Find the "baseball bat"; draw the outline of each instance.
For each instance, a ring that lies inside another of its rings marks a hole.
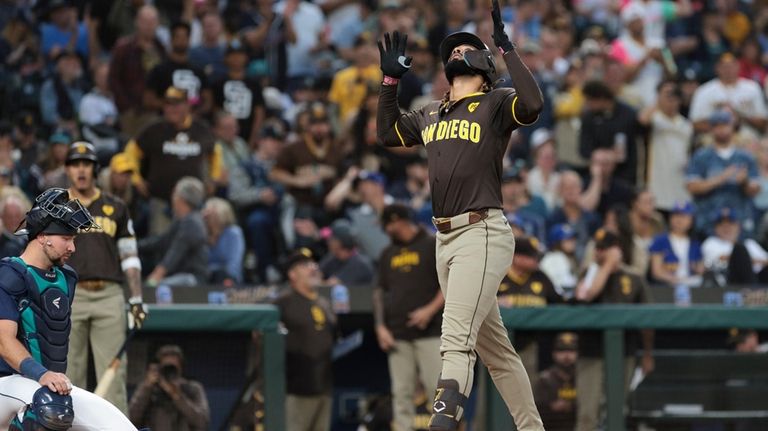
[[[120,349],[100,378],[96,387],[93,393],[103,398],[104,398],[110,387],[116,375],[117,370],[122,362],[122,357],[126,350],[129,342],[137,330],[135,325],[128,333]]]

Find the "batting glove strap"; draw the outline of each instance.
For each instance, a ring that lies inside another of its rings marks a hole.
[[[142,298],[138,297],[133,297],[129,299],[129,307],[128,324],[130,329],[136,328],[141,329],[144,321],[148,315],[148,310],[146,306],[143,302]]]

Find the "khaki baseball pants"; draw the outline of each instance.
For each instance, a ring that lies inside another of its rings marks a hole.
[[[514,251],[514,238],[511,228],[500,209],[490,209],[488,217],[482,221],[446,232],[437,234],[436,248],[438,277],[445,299],[441,339],[442,367],[441,380],[453,379],[458,382],[460,391],[467,397],[471,391],[477,352],[486,366],[519,431],[538,431],[544,429],[535,404],[529,379],[519,356],[510,342],[507,331],[502,322],[496,297],[499,286],[511,263]]]
[[[97,291],[90,291],[77,286],[72,307],[72,326],[69,343],[67,374],[73,385],[83,388],[87,387],[89,349],[93,351],[95,373],[98,379],[105,371],[125,340],[126,323],[125,304],[122,287],[119,283],[107,282],[106,287]],[[127,413],[126,376],[126,361],[123,360],[105,397],[110,402],[123,412]]]
[[[580,357],[577,362],[576,371],[577,415],[576,431],[594,431],[599,430],[601,407],[604,400],[605,386],[605,363],[603,358]],[[628,393],[628,389],[636,364],[634,357],[625,357],[624,369],[625,397]]]
[[[410,341],[402,340],[396,340],[395,346],[388,354],[389,369],[390,373],[393,410],[393,431],[412,431],[414,427],[415,412],[414,397],[417,387],[417,381],[421,381],[424,387],[424,392],[430,396],[435,393],[440,371],[438,365],[440,361],[440,339],[436,337],[428,337]]]
[[[286,397],[286,431],[329,431],[331,423],[332,397],[329,395],[305,396],[300,396],[288,394]]]

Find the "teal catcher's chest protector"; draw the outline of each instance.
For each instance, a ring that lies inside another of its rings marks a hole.
[[[42,274],[17,257],[0,260],[0,287],[16,299],[20,316],[18,338],[31,354],[33,358],[49,370],[62,373],[66,371],[67,364],[68,340],[71,328],[71,306],[74,296],[73,288],[76,277],[73,271],[67,267],[63,269],[55,267],[52,272]]]

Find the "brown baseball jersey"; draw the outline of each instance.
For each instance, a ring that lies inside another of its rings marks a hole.
[[[576,407],[577,395],[575,385],[575,368],[567,369],[554,365],[541,373],[534,388],[534,397],[543,422],[547,431],[571,431],[575,428],[576,416]],[[552,404],[558,401],[565,406],[564,410],[552,410]]]
[[[518,275],[510,269],[502,281],[497,294],[500,307],[514,308],[519,307],[544,307],[550,304],[563,302],[562,298],[555,289],[553,284],[546,274],[539,270],[527,275]],[[538,338],[534,332],[524,331],[515,332],[514,345],[520,351]]]
[[[647,285],[641,277],[622,269],[614,273],[609,277],[601,294],[594,299],[592,303],[615,304],[637,304],[648,303],[650,299]],[[587,331],[579,334],[579,355],[585,357],[603,357],[602,333],[596,331]],[[626,331],[625,355],[632,356],[639,347],[638,331]]]
[[[279,309],[282,323],[288,331],[286,338],[286,390],[288,394],[308,396],[326,394],[332,390],[332,351],[335,339],[336,318],[328,302],[321,296],[311,299],[290,289],[275,300],[275,304]]]
[[[212,171],[213,167],[206,165],[206,161],[213,155],[215,147],[215,139],[209,127],[198,121],[189,119],[188,127],[182,130],[178,130],[170,123],[166,121],[160,121],[150,125],[141,132],[135,139],[135,143],[141,154],[140,160],[142,176],[147,180],[151,196],[163,199],[169,199],[176,182],[184,176],[190,176],[203,180],[213,172],[206,172],[206,168]]]
[[[327,169],[338,173],[340,164],[342,160],[342,154],[332,143],[327,150],[322,150],[303,141],[285,146],[276,160],[275,169],[280,169],[295,175],[300,175],[304,172],[316,172],[320,170]],[[325,196],[332,187],[337,175],[316,185],[310,188],[297,188],[289,187],[289,191],[300,204],[304,204],[322,207]]]
[[[384,249],[379,260],[378,284],[384,292],[385,324],[396,339],[405,340],[412,340],[424,337],[439,336],[442,322],[442,313],[436,313],[425,330],[407,326],[409,313],[427,304],[434,299],[440,289],[436,268],[435,247],[435,237],[421,229],[409,244],[392,244]]]
[[[473,210],[502,207],[501,186],[502,160],[512,131],[520,126],[527,125],[518,121],[514,114],[514,106],[518,98],[514,89],[502,88],[485,93],[479,92],[468,95],[458,100],[444,103],[435,101],[418,110],[403,115],[395,124],[394,128],[403,146],[425,145],[427,150],[433,210],[434,217],[450,217]]]
[[[117,240],[121,238],[130,238],[135,236],[132,223],[128,209],[124,202],[115,196],[97,189],[97,197],[86,206],[99,228],[79,233],[75,239],[76,252],[72,256],[68,262],[76,270],[81,281],[94,280],[106,280],[121,283],[124,277],[121,265],[121,260],[117,246]]]

